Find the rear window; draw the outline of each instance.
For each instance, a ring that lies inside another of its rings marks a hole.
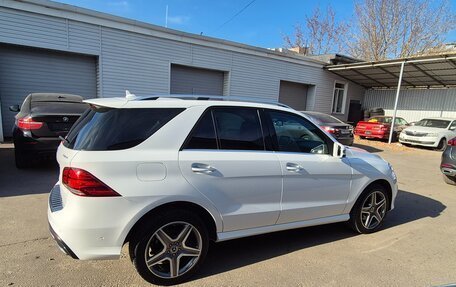
[[[324,123],[322,124],[329,123],[343,123],[343,122],[336,118],[332,116],[324,114],[308,113],[303,113],[305,114],[313,119],[319,123]]]
[[[92,107],[86,111],[74,125],[70,131],[64,143],[66,147],[77,150],[97,151],[108,150],[118,150],[131,148],[141,143],[152,135],[177,115],[185,109],[168,108],[126,109],[96,108]]]
[[[49,101],[45,102],[41,101],[42,102],[31,102],[31,113],[34,114],[82,114],[89,106],[87,104],[80,102],[60,102],[62,101],[56,102]]]

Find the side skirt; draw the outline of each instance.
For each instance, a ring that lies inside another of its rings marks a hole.
[[[217,242],[240,238],[250,236],[280,231],[299,228],[320,225],[332,223],[348,221],[350,216],[347,214],[343,214],[341,215],[333,216],[303,221],[294,222],[275,225],[266,226],[247,229],[217,233]]]

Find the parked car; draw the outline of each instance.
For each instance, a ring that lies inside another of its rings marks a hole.
[[[377,117],[372,117],[366,121],[360,121],[356,126],[355,131],[355,135],[358,135],[361,139],[368,138],[389,139],[391,125],[393,117],[389,116],[375,116]],[[396,117],[396,120],[393,132],[393,141],[397,140],[397,138],[400,132],[409,125],[406,120],[400,117]]]
[[[321,127],[327,132],[334,136],[339,142],[345,145],[352,146],[354,138],[353,133],[353,126],[342,121],[333,116],[326,114],[317,112],[303,111],[302,113],[306,115],[317,124]]]
[[[15,162],[17,168],[24,168],[30,166],[34,159],[51,155],[54,157],[58,146],[61,141],[58,136],[65,137],[73,124],[88,107],[88,105],[82,102],[83,98],[77,95],[50,93],[32,93],[26,97],[21,107],[19,105],[9,106],[10,111],[17,112],[15,123],[12,134],[15,150]]]
[[[338,222],[348,222],[357,233],[372,233],[380,228],[388,211],[393,209],[397,191],[397,178],[390,164],[378,156],[360,149],[345,147],[298,111],[280,105],[253,102],[227,101],[219,97],[185,97],[177,98],[160,96],[151,98],[103,98],[87,100],[91,107],[74,125],[58,149],[57,156],[60,167],[59,181],[50,192],[48,215],[50,231],[62,250],[76,259],[118,259],[123,245],[128,241],[130,256],[139,274],[150,283],[168,285],[183,282],[197,271],[206,256],[210,241],[221,241],[294,228]]]
[[[449,140],[456,136],[456,119],[450,118],[425,118],[415,123],[415,125],[407,128],[402,131],[400,135],[399,140],[402,144],[409,145],[416,145],[429,147],[433,147],[439,150],[445,150]]]
[[[440,167],[443,174],[444,181],[449,184],[456,185],[456,137],[449,140],[446,148],[442,154],[442,158]]]

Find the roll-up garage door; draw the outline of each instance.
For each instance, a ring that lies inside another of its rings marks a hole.
[[[222,71],[213,70],[197,68],[173,64],[171,67],[171,94],[188,94],[211,95],[223,95],[224,72]]]
[[[303,84],[299,83],[284,81],[280,81],[280,85],[279,102],[287,105],[299,111],[303,111],[306,110],[307,97],[308,85]]]
[[[47,92],[76,94],[88,98],[92,98],[96,97],[97,86],[96,81],[96,70],[97,58],[93,56],[89,56],[16,46],[0,45],[0,94],[2,122],[4,136],[11,136],[11,132],[14,121],[15,113],[9,111],[8,107],[17,104],[21,105],[27,95],[34,92]]]

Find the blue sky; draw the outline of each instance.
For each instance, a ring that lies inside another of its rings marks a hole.
[[[310,15],[317,6],[323,9],[330,3],[336,11],[337,19],[349,19],[353,13],[353,0],[289,0],[283,1],[257,0],[238,16],[223,27],[219,27],[252,0],[228,0],[224,1],[214,0],[97,0],[58,0],[61,2],[112,14],[158,25],[165,26],[166,5],[169,7],[168,27],[179,30],[199,34],[230,40],[251,45],[269,48],[283,46],[283,35],[292,33],[294,25],[298,23],[303,23],[306,15]],[[447,36],[447,42],[456,42],[456,30],[452,30]],[[450,0],[452,4],[452,9],[456,14],[456,0]]]

